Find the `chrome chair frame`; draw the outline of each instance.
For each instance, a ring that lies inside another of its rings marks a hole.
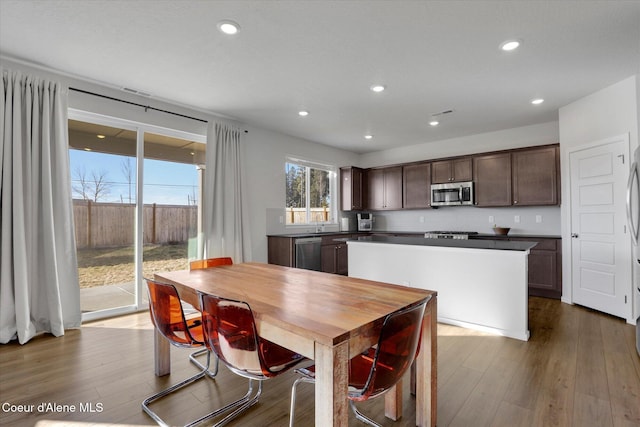
[[[233,261],[231,257],[219,257],[215,258],[211,258],[190,261],[189,268],[191,270],[210,268],[226,265],[232,265]],[[196,358],[206,353],[208,358],[207,362],[207,366],[209,366],[211,353],[206,347],[190,354],[189,358],[192,364],[193,364],[202,370],[206,367]],[[215,359],[215,366],[213,372],[207,368],[206,373],[210,378],[214,378],[217,374],[219,367],[219,361],[216,355],[212,354]],[[200,312],[197,309],[187,304],[192,310]]]
[[[249,380],[247,393],[241,398],[231,403],[225,407],[235,407],[236,409],[211,427],[222,427],[243,413],[258,402],[262,392],[262,382],[272,377],[266,375],[254,374],[238,368],[230,364],[221,355],[217,355],[219,360],[222,359],[223,363],[233,372],[238,375],[246,378]],[[206,322],[206,313],[204,301],[206,297],[212,297],[224,301],[243,304],[247,306],[249,311],[251,311],[250,306],[246,302],[233,300],[225,298],[220,298],[201,293],[199,293],[199,298],[201,302],[201,310],[203,314],[203,322]],[[203,324],[203,329],[205,336],[205,343],[210,350],[215,353],[213,346],[208,342],[207,335],[207,329]],[[258,340],[260,339],[255,328],[255,320],[253,324],[255,338],[257,347],[259,347]],[[258,381],[258,387],[255,393],[253,391],[253,382]],[[300,359],[296,363],[302,362],[306,359],[300,355]],[[284,368],[281,372],[288,370],[290,368]]]
[[[305,368],[300,369],[294,371],[302,376],[295,380],[292,386],[289,427],[294,427],[296,395],[297,387],[302,382],[315,384],[315,373]],[[385,317],[382,328],[384,329],[388,319],[416,309],[421,307],[422,313],[419,319],[423,319],[424,311],[430,297],[419,304],[391,313]],[[353,399],[349,397],[349,404],[357,419],[373,427],[382,427],[382,426],[359,411],[355,404]],[[366,390],[373,378],[378,356],[378,351],[376,351],[375,361],[372,365],[372,368],[366,383],[362,389],[362,391]],[[380,396],[392,389],[388,388],[380,393],[375,394],[363,400]],[[383,330],[375,347],[379,350],[382,342]],[[419,334],[418,336],[418,345],[415,353],[412,357],[413,361],[417,355],[420,347]],[[421,327],[417,327],[417,333],[421,334]]]
[[[216,363],[214,372],[210,371],[211,353],[205,345],[205,348],[192,353],[189,357],[191,362],[201,369],[194,375],[183,380],[145,399],[141,404],[143,411],[149,415],[157,424],[163,427],[170,427],[156,412],[151,409],[149,405],[158,400],[203,378],[208,377],[214,379],[218,371],[218,360],[216,357]],[[195,420],[185,424],[185,427],[191,427],[234,408],[238,405],[234,402],[221,408],[211,412]],[[192,341],[204,345],[204,343],[194,339],[188,329],[187,324],[181,304],[181,313],[185,326],[186,332]],[[206,353],[207,356],[206,365],[195,359],[195,357]],[[148,282],[157,283],[163,285],[168,285],[149,279],[144,279]],[[149,300],[151,305],[152,298],[149,294]],[[173,341],[169,340],[173,345],[177,345]],[[176,290],[175,295],[179,299]]]

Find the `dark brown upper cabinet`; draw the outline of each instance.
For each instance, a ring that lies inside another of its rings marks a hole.
[[[473,159],[473,165],[475,189],[475,206],[511,206],[512,200],[511,152],[490,154],[475,156]]]
[[[544,147],[513,151],[513,205],[522,206],[555,205],[559,203],[558,175],[559,151],[557,146],[548,146]]]
[[[470,155],[434,161],[426,161],[394,166],[363,169],[353,167],[341,168],[341,210],[360,210],[364,209],[379,210],[419,209],[431,208],[430,189],[431,184],[467,181],[475,181],[475,206],[536,206],[560,204],[560,179],[559,148],[558,144],[554,144]]]
[[[473,177],[472,168],[472,157],[463,157],[454,159],[432,162],[432,181],[434,184],[441,183],[471,181]]]
[[[364,170],[356,167],[345,167],[340,169],[340,174],[341,180],[340,184],[341,196],[341,211],[363,210],[364,206],[364,195],[363,190]]]
[[[393,210],[402,209],[402,166],[391,167],[372,169],[368,170],[366,179],[368,187],[366,209],[377,210]]]
[[[403,166],[403,207],[406,209],[429,208],[431,201],[431,193],[430,189],[431,183],[431,163],[419,163]]]

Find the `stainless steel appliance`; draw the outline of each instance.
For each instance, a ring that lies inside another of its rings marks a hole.
[[[369,213],[359,213],[357,214],[358,226],[358,231],[372,231],[373,223],[373,214]]]
[[[438,239],[463,239],[465,240],[469,238],[469,236],[477,235],[479,233],[475,232],[453,231],[427,231],[424,236],[425,238]]]
[[[466,182],[462,182],[438,184],[431,184],[431,206],[453,206],[474,205],[474,184],[471,180]]]
[[[306,237],[304,238],[297,238],[294,240],[295,250],[295,267],[310,270],[321,271],[321,247],[322,237]]]
[[[633,278],[634,282],[635,306],[637,316],[636,323],[636,345],[638,354],[640,355],[640,242],[640,148],[635,150],[633,161],[631,165],[630,173],[627,187],[626,202],[628,227],[633,240],[633,253],[632,258],[634,265]]]

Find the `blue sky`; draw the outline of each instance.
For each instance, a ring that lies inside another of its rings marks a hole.
[[[102,175],[106,178],[108,194],[98,200],[102,202],[129,202],[129,188],[131,187],[132,200],[135,201],[135,159],[131,157],[72,149],[69,149],[72,186],[78,187],[79,182],[78,178],[84,172],[85,180],[92,181],[93,174]],[[195,165],[145,159],[144,164],[144,203],[187,205],[191,201],[198,196],[198,174]],[[128,162],[132,165],[133,180],[131,186],[127,185],[128,181],[123,165]],[[74,191],[73,198],[82,198],[78,193]]]

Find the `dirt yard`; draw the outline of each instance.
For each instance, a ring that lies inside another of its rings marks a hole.
[[[122,284],[134,281],[134,247],[121,247],[119,248],[87,249],[78,249],[78,269],[81,288],[86,288],[105,285]],[[184,269],[188,268],[188,253],[187,242],[182,243],[161,245],[145,245],[143,251],[143,275],[150,278],[154,272]]]

